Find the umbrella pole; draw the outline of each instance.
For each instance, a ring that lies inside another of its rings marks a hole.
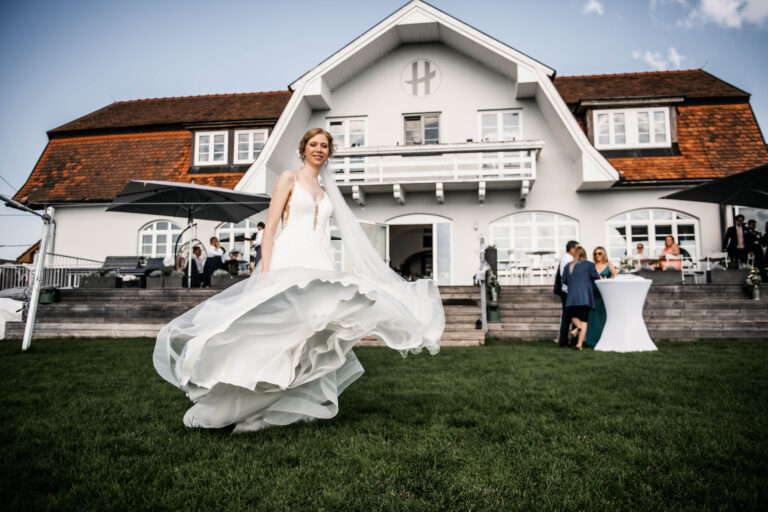
[[[194,239],[192,235],[192,227],[193,221],[192,216],[191,209],[188,218],[188,229],[190,238],[189,239],[189,247],[188,260],[187,264],[188,268],[187,274],[188,280],[188,289],[191,289],[193,257],[193,249],[192,245]]]

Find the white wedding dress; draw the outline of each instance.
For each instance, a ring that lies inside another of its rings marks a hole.
[[[234,425],[234,432],[256,430],[269,426],[336,416],[338,409],[338,395],[365,372],[351,349],[364,336],[374,336],[405,355],[425,348],[436,354],[444,325],[444,318],[439,294],[433,281],[421,280],[414,283],[375,281],[360,275],[335,271],[328,225],[334,206],[326,193],[318,202],[299,183],[295,183],[287,202],[283,229],[274,245],[270,271],[234,285],[173,320],[159,332],[153,357],[155,368],[163,378],[185,391],[194,404],[184,416],[184,424],[190,427],[219,428]]]

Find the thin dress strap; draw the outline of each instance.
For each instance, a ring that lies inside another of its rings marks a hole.
[[[283,229],[286,225],[290,214],[290,203],[294,190],[296,184],[296,180],[295,171],[289,171],[293,180],[293,184],[291,190],[290,190],[285,203],[283,213]]]

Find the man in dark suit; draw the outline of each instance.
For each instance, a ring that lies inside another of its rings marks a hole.
[[[565,305],[567,296],[567,286],[562,283],[562,275],[568,264],[573,261],[573,256],[580,243],[576,241],[572,240],[567,242],[565,250],[565,254],[561,257],[557,270],[554,293],[560,296],[562,304],[561,321],[557,340],[561,348],[568,346],[568,335],[570,320],[566,316],[566,309]]]
[[[739,261],[746,262],[748,253],[746,245],[746,234],[744,225],[744,215],[737,215],[734,220],[734,226],[729,227],[726,231],[723,243],[723,250],[727,252],[729,257],[734,265],[737,266]]]

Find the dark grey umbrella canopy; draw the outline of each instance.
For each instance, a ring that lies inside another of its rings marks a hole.
[[[194,219],[227,222],[239,222],[267,208],[270,200],[268,196],[236,192],[229,189],[174,182],[148,181],[130,181],[114,200],[107,211],[148,214],[187,218],[190,223]]]
[[[768,209],[768,164],[719,179],[662,197],[664,199],[674,199],[714,203]]]

